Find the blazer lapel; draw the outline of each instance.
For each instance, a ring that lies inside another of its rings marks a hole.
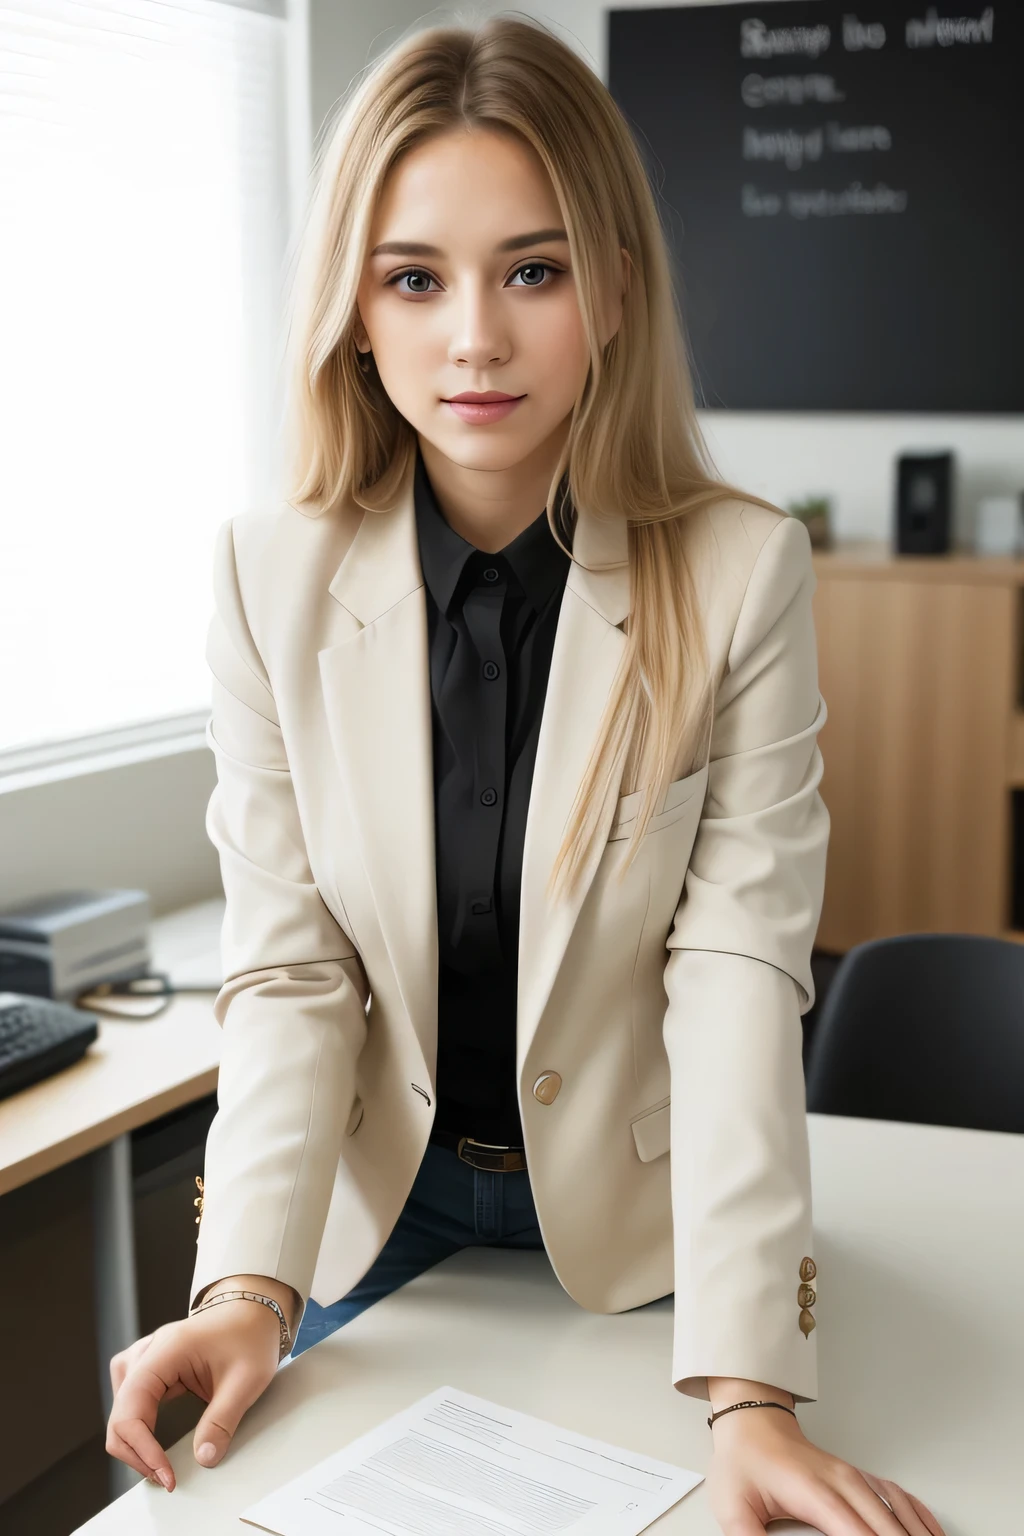
[[[619,794],[614,775],[603,805],[593,844],[572,893],[552,902],[545,890],[574,800],[598,736],[599,727],[627,641],[619,626],[629,614],[628,534],[625,519],[605,524],[578,507],[572,559],[557,625],[529,801],[521,881],[517,1027],[517,1073],[521,1075],[579,912],[600,863]]]
[[[416,535],[412,458],[394,507],[383,513],[366,512],[328,590],[361,626],[353,635],[317,653],[329,730],[362,859],[393,968],[431,1080],[436,1064],[438,963],[432,738],[426,603]],[[579,782],[586,766],[627,638],[619,627],[630,611],[626,520],[604,524],[578,508],[572,560],[558,619],[527,816],[521,886],[517,1037],[517,1067],[522,1069],[579,912],[600,861],[618,794],[613,783],[606,798],[597,837],[574,892],[552,904],[544,891]]]
[[[399,988],[422,1051],[425,1075],[433,1080],[436,1056],[438,967],[431,704],[425,590],[418,556],[412,476],[408,475],[394,507],[381,513],[366,512],[343,560],[330,583],[329,592],[362,626],[351,636],[318,652],[328,726],[362,861]]]

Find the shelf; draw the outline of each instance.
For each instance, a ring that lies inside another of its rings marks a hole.
[[[964,585],[993,584],[1000,586],[1024,586],[1024,556],[985,556],[976,554],[967,548],[955,548],[946,553],[933,555],[898,554],[887,540],[841,540],[828,548],[814,547],[813,562],[819,574],[832,578],[846,578],[907,581],[914,580]]]

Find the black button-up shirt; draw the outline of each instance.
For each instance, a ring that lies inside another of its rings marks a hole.
[[[450,527],[438,505],[418,451],[414,492],[420,558],[426,590],[433,743],[439,970],[436,1128],[498,1144],[522,1145],[515,1068],[520,882],[527,810],[555,631],[570,560],[553,539],[545,510],[498,554],[481,551]]]

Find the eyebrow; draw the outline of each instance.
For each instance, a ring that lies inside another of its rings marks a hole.
[[[508,252],[543,243],[558,241],[568,242],[566,231],[558,226],[511,237],[499,243],[494,249],[498,252]],[[392,241],[376,245],[370,253],[371,258],[381,255],[406,256],[443,257],[446,253],[439,247],[422,242]]]

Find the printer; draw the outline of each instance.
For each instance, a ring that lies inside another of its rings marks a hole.
[[[71,1002],[99,982],[124,981],[150,973],[150,900],[147,891],[131,889],[88,890],[57,892],[0,912],[0,990]]]

